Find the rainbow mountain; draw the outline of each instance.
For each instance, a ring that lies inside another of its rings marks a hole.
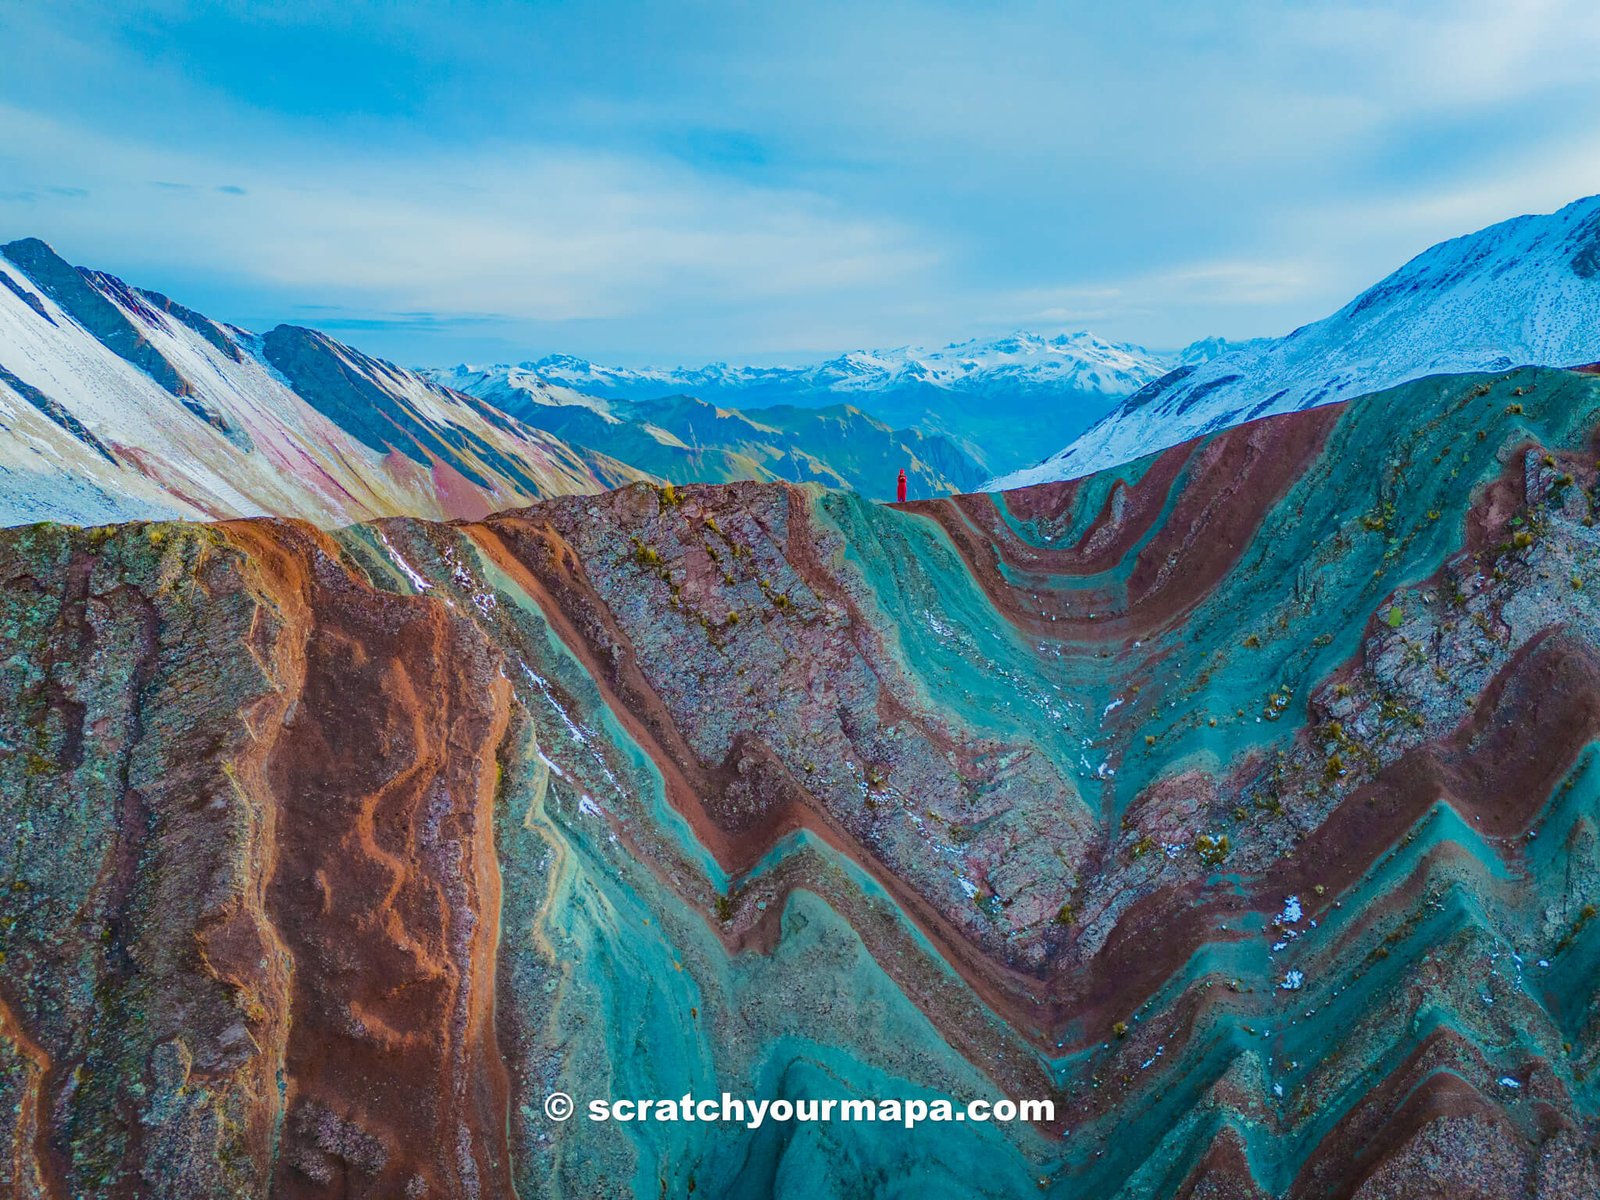
[[[1600,376],[1533,368],[1446,377],[1227,429],[1071,482],[889,507],[808,485],[630,486],[465,520],[377,519],[330,530],[282,518],[0,532],[0,825],[13,833],[0,893],[0,1190],[25,1195],[922,1197],[1571,1197],[1595,1195],[1600,1037],[1600,573],[1596,573]],[[551,1120],[545,1097],[664,1096],[1052,1098],[1056,1119],[1036,1125],[625,1124]]]

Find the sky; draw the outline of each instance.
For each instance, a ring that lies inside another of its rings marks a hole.
[[[1431,243],[1525,212],[1549,211],[1600,188],[1600,4],[1560,0],[1388,4],[1283,0],[1153,3],[610,3],[82,3],[77,0],[0,0],[0,239],[42,236],[62,254],[251,329],[305,323],[404,364],[515,361],[560,351],[619,365],[805,361],[853,348],[933,344],[1011,332],[1085,329],[1164,350],[1203,336],[1272,336],[1324,316]]]

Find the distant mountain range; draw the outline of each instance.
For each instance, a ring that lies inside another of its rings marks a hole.
[[[552,384],[613,400],[648,400],[676,394],[691,395],[727,408],[825,407],[849,402],[889,425],[950,437],[992,474],[1034,462],[1095,422],[1123,398],[1164,375],[1177,362],[1203,359],[1233,344],[1210,338],[1185,350],[1174,360],[1134,345],[1111,342],[1084,331],[1049,336],[1022,332],[991,340],[971,340],[932,350],[913,347],[849,352],[813,365],[770,367],[713,364],[696,368],[611,368],[567,355],[554,355],[508,367],[457,369],[503,375],[519,370]]]
[[[1277,339],[1264,339],[1231,348],[1205,361],[1187,362],[1142,388],[1061,451],[1038,466],[1001,475],[984,485],[990,491],[1079,477],[1251,419],[1353,398],[1428,375],[1479,370],[1497,371],[1524,364],[1566,366],[1600,360],[1600,195],[1574,202],[1553,214],[1522,216],[1431,247],[1329,317]]]
[[[814,408],[786,405],[735,410],[684,393],[639,400],[602,398],[556,384],[532,370],[520,367],[462,368],[428,373],[435,381],[481,399],[527,424],[675,483],[785,480],[845,488],[879,499],[892,499],[897,472],[904,467],[912,499],[974,489],[988,475],[983,464],[951,438],[913,428],[896,430],[853,405],[840,403]]]

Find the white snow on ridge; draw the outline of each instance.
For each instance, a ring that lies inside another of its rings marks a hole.
[[[206,504],[245,504],[231,482],[207,463],[228,446],[221,433],[179,408],[175,399],[149,377],[102,345],[2,257],[0,271],[13,286],[0,286],[0,364],[23,384],[39,389],[110,446],[141,445],[140,433],[161,432],[160,444],[147,447],[152,455],[185,461],[184,499],[176,498],[146,475],[123,470],[95,454],[0,381],[0,393],[11,437],[0,439],[0,468],[7,485],[0,517],[8,523],[42,519],[121,520],[131,515],[207,517]],[[33,295],[45,311],[42,316],[20,298],[17,291]],[[160,474],[167,475],[164,462],[155,460]]]
[[[84,318],[96,327],[122,319],[128,324],[99,335],[70,312],[77,299],[53,300],[49,283],[33,280],[24,262],[59,284],[70,268],[39,243],[24,241],[0,251],[0,525],[50,520],[89,524],[139,519],[288,515],[331,526],[381,515],[451,516],[524,505],[544,494],[599,491],[612,483],[558,437],[489,412],[468,396],[314,334],[305,341],[308,358],[325,352],[348,378],[360,377],[436,438],[427,458],[398,449],[405,435],[373,409],[366,434],[358,411],[342,425],[295,389],[266,358],[264,338],[162,307],[162,300],[94,272],[72,274],[110,306]],[[143,357],[138,366],[111,348],[115,344]],[[389,447],[371,445],[375,437],[393,437]],[[161,383],[147,368],[172,372]]]
[[[553,355],[514,366],[474,367],[463,365],[436,377],[483,396],[484,380],[496,376],[525,391],[533,383],[624,399],[645,399],[681,392],[711,399],[733,393],[763,396],[771,400],[802,395],[824,400],[831,393],[841,402],[895,388],[921,385],[946,391],[974,391],[1000,382],[1069,387],[1115,395],[1129,394],[1165,373],[1170,363],[1139,346],[1111,342],[1086,332],[1045,335],[1021,332],[991,340],[971,340],[931,350],[917,347],[852,351],[811,366],[757,367],[717,363],[697,368],[619,368],[602,366],[569,355]],[[476,382],[478,386],[462,386],[455,378]]]
[[[508,407],[508,399],[515,397],[529,404],[551,407],[579,406],[591,409],[609,423],[622,423],[606,400],[548,381],[527,366],[472,366],[463,364],[446,370],[423,370],[423,375],[447,387],[485,399],[505,411],[517,411],[514,405]]]
[[[1500,370],[1527,364],[1569,366],[1600,360],[1600,195],[1576,201],[1553,214],[1522,216],[1431,247],[1329,317],[1279,339],[1258,341],[1175,371],[1132,396],[1057,455],[1039,465],[988,481],[984,490],[1003,490],[1083,476],[1255,418],[1353,398],[1433,374]]]

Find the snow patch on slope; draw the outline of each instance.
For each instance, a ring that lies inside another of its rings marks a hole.
[[[637,476],[618,464],[593,464],[553,435],[499,415],[471,398],[325,338],[316,343],[344,388],[335,407],[313,404],[267,359],[262,338],[214,322],[102,273],[70,268],[40,242],[23,240],[0,253],[0,520],[9,525],[48,519],[83,524],[150,518],[291,515],[330,525],[400,513],[436,518],[525,505],[542,495],[596,491]],[[435,451],[425,456],[406,440],[397,417],[433,431]],[[363,420],[391,443],[353,436]],[[41,274],[38,282],[18,262],[30,261]]]
[[[1039,465],[988,481],[984,490],[1001,490],[1080,477],[1249,420],[1352,398],[1432,374],[1500,370],[1521,365],[1571,366],[1600,359],[1600,198],[1583,198],[1553,214],[1522,216],[1432,247],[1330,316],[1279,339],[1259,341],[1206,358],[1187,352],[1176,370],[1139,390],[1065,449]]]

